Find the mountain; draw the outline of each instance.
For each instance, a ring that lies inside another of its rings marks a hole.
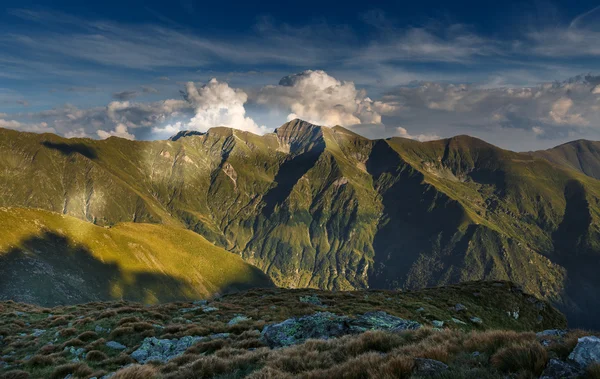
[[[596,141],[580,140],[566,143],[551,149],[533,152],[532,155],[546,159],[551,162],[562,166],[574,169],[594,178],[600,179],[600,142]]]
[[[123,222],[150,223],[192,230],[214,244],[235,253],[264,272],[279,286],[346,290],[366,288],[415,288],[482,279],[510,280],[521,284],[527,292],[551,300],[565,312],[574,326],[598,326],[595,314],[600,308],[600,279],[595,271],[600,261],[600,182],[569,167],[557,165],[532,154],[507,151],[466,135],[424,143],[401,138],[371,141],[341,127],[321,127],[296,119],[265,136],[219,127],[202,134],[182,135],[174,141],[132,141],[116,138],[104,140],[66,139],[50,134],[32,134],[0,129],[0,206],[38,208],[69,215],[100,226],[118,225]]]
[[[12,300],[49,306],[116,299],[122,299],[152,303],[186,299],[203,299],[228,292],[255,287],[268,287],[272,285],[269,279],[256,268],[243,262],[240,258],[211,244],[202,237],[190,231],[161,225],[134,223],[122,223],[110,228],[99,227],[72,217],[41,210],[16,208],[2,208],[0,214],[0,300]]]

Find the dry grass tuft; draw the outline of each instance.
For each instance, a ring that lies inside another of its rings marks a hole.
[[[490,361],[493,366],[498,369],[505,372],[517,372],[526,371],[539,376],[546,366],[549,359],[546,351],[538,342],[529,342],[502,348],[491,357]]]
[[[28,372],[20,370],[12,370],[0,375],[0,379],[29,379],[30,375]]]
[[[49,379],[64,379],[67,375],[71,374],[76,377],[86,377],[92,374],[93,370],[90,367],[83,363],[69,363],[56,367],[50,375]]]
[[[149,365],[134,365],[120,370],[111,378],[116,379],[149,379],[158,378],[158,374],[157,370],[153,367]]]
[[[600,379],[600,363],[596,363],[589,366],[588,367],[586,371],[586,378],[591,379]]]
[[[105,353],[97,350],[90,350],[86,355],[86,360],[93,362],[97,362],[102,361],[109,358],[108,357]]]

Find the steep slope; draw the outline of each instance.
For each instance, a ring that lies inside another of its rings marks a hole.
[[[168,141],[143,142],[112,138],[102,141],[0,131],[0,187],[6,194],[0,205],[36,207],[60,212],[101,225],[111,225],[124,221],[159,223],[193,230],[211,242],[237,254],[266,273],[278,286],[334,289],[379,288],[413,288],[480,279],[512,280],[524,286],[527,291],[554,301],[580,325],[597,323],[592,314],[600,308],[600,297],[582,293],[578,288],[600,288],[600,282],[593,270],[600,262],[600,182],[570,168],[558,166],[535,156],[507,151],[467,136],[423,143],[400,138],[371,141],[341,127],[323,128],[297,119],[262,137],[230,128],[214,128],[205,133],[183,133]]]
[[[40,210],[16,208],[0,208],[0,298],[44,305],[74,304],[89,301],[124,299],[152,303],[185,299],[208,298],[216,294],[253,287],[267,287],[271,285],[267,277],[256,268],[244,263],[239,257],[212,245],[202,237],[184,229],[158,225],[134,223],[124,223],[111,228],[102,228],[74,218]]]
[[[583,173],[596,179],[600,179],[600,142],[596,141],[580,140],[576,140],[547,150],[537,151],[530,153],[534,156],[546,159],[555,164],[574,169]]]

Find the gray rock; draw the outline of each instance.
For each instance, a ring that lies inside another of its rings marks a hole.
[[[64,348],[63,351],[67,352],[73,356],[74,356],[74,358],[78,360],[79,358],[84,356],[86,352],[87,351],[83,348],[77,348],[72,346],[68,346]]]
[[[459,303],[457,303],[454,308],[455,311],[458,312],[465,311],[467,308],[463,304]]]
[[[106,347],[116,350],[125,350],[127,347],[124,345],[115,341],[109,341],[105,343]]]
[[[471,317],[470,320],[472,323],[479,324],[483,324],[483,320],[481,318],[477,317]]]
[[[417,309],[416,312],[420,313],[425,312],[425,308],[421,307]]]
[[[324,306],[319,297],[318,296],[313,294],[314,295],[310,295],[304,296],[299,297],[300,302],[314,305],[319,306]]]
[[[442,328],[444,325],[444,321],[437,320],[433,320],[432,323],[433,326],[437,328]]]
[[[218,308],[210,306],[202,306],[202,311],[205,313],[213,312],[218,310]]]
[[[96,333],[106,333],[110,332],[110,328],[105,328],[99,325],[96,325],[94,330],[95,330]]]
[[[466,323],[460,320],[455,318],[451,318],[452,321],[457,324],[462,325],[467,325]]]
[[[546,330],[536,333],[537,338],[546,337],[558,337],[562,338],[563,337],[567,334],[567,330],[555,329],[549,329],[551,330]]]
[[[583,371],[578,365],[568,362],[561,361],[556,359],[551,359],[544,370],[539,379],[572,379],[579,378],[583,375]]]
[[[40,337],[42,335],[46,333],[46,330],[40,329],[34,329],[32,335],[32,336],[36,337]]]
[[[578,339],[578,342],[574,349],[569,356],[569,359],[577,363],[584,368],[594,363],[600,363],[600,338],[593,336],[586,336]]]
[[[229,326],[235,325],[241,322],[252,320],[244,315],[237,315],[233,317],[228,323]]]
[[[196,311],[201,309],[201,306],[197,306],[195,307],[187,308],[183,308],[178,311],[182,313],[187,313]]]
[[[225,338],[229,337],[229,333],[213,334],[210,337],[186,336],[179,339],[158,339],[154,337],[149,337],[144,339],[141,346],[131,354],[131,357],[138,362],[143,364],[147,362],[154,361],[166,362],[181,355],[190,347],[197,343],[212,339]]]
[[[206,300],[195,300],[197,301],[193,301],[194,306],[195,305],[199,305],[201,306],[203,305],[207,305],[208,303],[208,301]]]
[[[431,359],[419,358],[415,358],[415,366],[414,373],[418,376],[430,376],[435,375],[439,373],[448,369],[448,366],[442,362],[435,360]]]
[[[405,320],[380,311],[378,312],[369,312],[355,318],[351,318],[347,316],[341,316],[328,312],[318,312],[314,314],[297,318],[291,318],[280,323],[268,325],[264,328],[261,334],[261,338],[271,347],[278,347],[289,346],[301,343],[309,339],[328,339],[350,334],[355,334],[364,332],[370,330],[380,330],[397,331],[417,329],[422,326],[415,321]]]

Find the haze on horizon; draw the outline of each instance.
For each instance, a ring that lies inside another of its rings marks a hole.
[[[377,4],[353,3],[340,8],[333,2],[304,1],[302,8],[267,2],[258,5],[240,2],[206,4],[189,0],[170,2],[109,1],[98,5],[67,1],[4,1],[0,11],[0,127],[26,131],[56,133],[66,137],[164,139],[182,130],[204,131],[215,126],[227,126],[260,134],[272,131],[290,119],[298,118],[324,126],[340,125],[370,138],[397,136],[425,141],[464,133],[515,151],[544,149],[575,139],[600,140],[600,3],[592,1],[565,2],[510,1],[492,5],[474,1]]]

